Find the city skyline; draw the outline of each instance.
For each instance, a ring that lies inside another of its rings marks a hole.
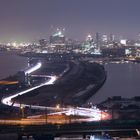
[[[52,31],[58,27],[66,28],[66,35],[71,38],[75,38],[76,39],[81,40],[85,39],[85,36],[90,33],[94,34],[98,32],[107,34],[112,33],[117,35],[121,35],[125,38],[136,38],[139,33],[139,29],[140,21],[139,14],[140,10],[139,8],[140,0],[103,0],[105,1],[99,0],[73,0],[69,1],[63,0],[32,0],[28,1],[26,0],[22,1],[16,0],[11,1],[7,0],[1,0],[0,9],[0,17],[1,21],[0,28],[0,42],[7,42],[15,40],[19,42],[31,42],[43,38],[48,38]]]

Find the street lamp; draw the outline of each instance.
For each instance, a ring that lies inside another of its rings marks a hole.
[[[21,113],[21,117],[24,118],[24,107],[22,106],[20,106]]]
[[[61,109],[60,108],[60,104],[57,104],[56,107],[57,110]]]

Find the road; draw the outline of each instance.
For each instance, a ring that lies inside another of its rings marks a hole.
[[[51,76],[43,75],[43,77],[45,77],[50,78],[50,79],[43,83],[41,83],[38,85],[25,90],[20,92],[16,93],[15,94],[8,97],[3,98],[1,102],[6,105],[11,106],[13,105],[15,107],[21,107],[21,104],[17,103],[13,103],[12,100],[13,99],[21,95],[26,94],[41,87],[46,85],[50,85],[54,83],[57,79],[57,77],[55,76]],[[25,75],[30,74],[35,71],[41,68],[42,64],[43,63],[39,62],[34,66],[25,71]],[[35,106],[32,105],[32,108],[39,109],[43,109],[47,107]],[[22,107],[30,107],[31,105],[22,104]]]
[[[20,107],[24,108],[25,107],[29,107],[33,109],[48,110],[55,110],[55,113],[51,113],[51,115],[59,115],[64,114],[68,116],[73,115],[77,116],[90,117],[89,121],[98,121],[102,119],[108,119],[110,118],[109,114],[96,108],[83,108],[79,107],[73,108],[74,107],[69,108],[51,107],[42,106],[32,105],[22,104],[22,107],[20,103],[14,102],[11,100],[13,99],[24,94],[28,94],[30,92],[46,85],[49,85],[54,84],[57,79],[57,76],[40,75],[35,75],[33,76],[46,77],[50,79],[45,82],[41,83],[38,85],[25,90],[20,92],[16,93],[15,94],[8,97],[6,97],[2,99],[2,103],[9,106]],[[25,74],[30,74],[35,71],[41,68],[42,65],[41,62],[39,62],[34,66],[25,71]],[[33,118],[35,117],[34,115]]]

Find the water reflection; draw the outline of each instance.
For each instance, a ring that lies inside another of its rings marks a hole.
[[[140,88],[140,64],[129,63],[127,64],[109,64],[105,65],[105,67],[107,71],[107,79],[104,85],[90,100],[91,101],[94,103],[98,103],[104,100],[108,97],[113,96],[120,96],[128,98],[130,98],[134,96],[139,96]]]

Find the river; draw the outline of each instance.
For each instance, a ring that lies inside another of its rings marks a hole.
[[[126,98],[130,98],[136,96],[140,96],[140,64],[129,63],[121,64],[110,64],[112,63],[104,65],[107,72],[107,79],[105,83],[102,87],[89,101],[91,101],[94,103],[98,103],[105,100],[109,97],[114,96],[121,96]]]
[[[27,67],[27,58],[21,57],[12,52],[0,52],[0,79],[7,77],[7,76],[15,74],[16,72],[23,69]]]
[[[134,96],[139,96],[140,94],[140,64],[129,63],[127,64],[107,64],[106,63],[105,68],[107,72],[107,79],[105,83],[102,87],[89,101],[91,101],[94,103],[98,103],[112,96],[120,96],[128,98],[130,98]],[[7,76],[15,74],[18,71],[23,69],[27,67],[27,58],[21,57],[13,53],[5,52],[0,52],[0,79],[7,77]]]

